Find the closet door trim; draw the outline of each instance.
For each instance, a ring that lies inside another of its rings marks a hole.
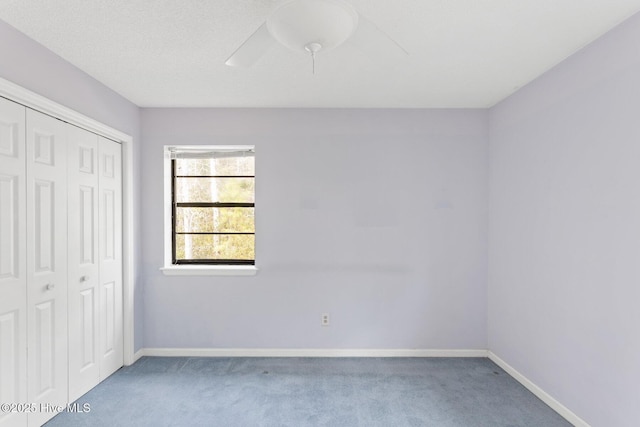
[[[55,102],[0,77],[0,96],[27,107],[82,128],[122,144],[122,156],[123,180],[122,184],[123,196],[122,217],[123,233],[123,311],[124,365],[132,365],[141,355],[140,351],[138,355],[134,354],[134,284],[135,276],[134,255],[134,237],[133,226],[134,222],[133,175],[133,138],[129,135],[103,124],[76,111]]]

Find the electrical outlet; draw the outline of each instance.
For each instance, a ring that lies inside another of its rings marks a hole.
[[[321,325],[324,326],[328,326],[330,325],[330,321],[329,314],[327,313],[323,313],[321,316]]]

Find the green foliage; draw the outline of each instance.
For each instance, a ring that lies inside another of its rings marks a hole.
[[[176,259],[232,259],[251,260],[255,258],[255,238],[253,234],[245,235],[209,235],[188,234],[176,236]],[[254,232],[254,208],[176,208],[176,231],[189,233],[206,232]],[[254,202],[254,178],[176,178],[176,197],[179,202]],[[254,157],[235,157],[233,158],[207,159],[176,159],[176,175],[199,176],[206,175],[245,176],[254,174]]]

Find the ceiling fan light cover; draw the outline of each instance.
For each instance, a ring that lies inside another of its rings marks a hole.
[[[352,36],[358,26],[358,14],[350,5],[336,0],[294,0],[278,8],[266,21],[268,31],[275,40],[292,50],[305,52],[305,47],[312,43],[317,43],[321,45],[323,50],[329,50],[338,46]]]

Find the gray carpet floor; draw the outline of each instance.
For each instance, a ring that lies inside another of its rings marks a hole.
[[[91,411],[82,413],[63,412],[48,422],[46,427],[101,426],[205,426],[240,427],[261,426],[380,426],[495,427],[536,426],[567,426],[571,425],[487,358],[175,358],[144,357],[131,366],[122,368],[77,401],[80,405],[88,404]]]

